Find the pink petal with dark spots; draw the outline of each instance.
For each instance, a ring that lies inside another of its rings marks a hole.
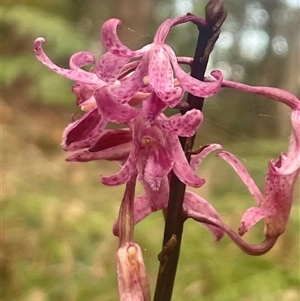
[[[199,154],[193,155],[191,157],[190,165],[193,170],[196,170],[205,158],[208,155],[212,152],[216,150],[221,150],[223,149],[221,145],[219,144],[210,144],[210,145],[204,148]]]
[[[104,23],[102,27],[102,41],[107,50],[113,54],[119,57],[129,58],[133,58],[141,56],[150,49],[152,45],[147,45],[139,50],[135,51],[130,50],[130,49],[123,44],[119,39],[117,33],[117,27],[122,23],[120,20],[116,19],[110,19]]]
[[[223,79],[222,85],[223,87],[227,87],[232,88],[246,92],[256,94],[270,98],[283,103],[295,110],[300,110],[300,102],[298,98],[292,94],[284,90],[277,88],[272,87],[254,86],[250,86],[245,84],[224,80]]]
[[[265,199],[260,207],[265,208],[275,213],[275,215],[265,218],[265,234],[269,236],[276,237],[283,233],[286,227],[289,218],[290,212],[292,205],[295,185],[297,178],[299,174],[299,170],[297,170],[293,173],[288,175],[278,175],[274,167],[280,162],[280,158],[277,162],[269,162],[269,170],[266,177],[265,182]]]
[[[174,162],[173,169],[174,172],[179,179],[181,181],[187,185],[196,188],[201,187],[205,182],[205,180],[197,176],[191,168],[191,167],[188,162],[183,151],[180,143],[178,137],[174,135],[170,135],[170,148],[172,149],[173,153]]]
[[[177,62],[176,56],[170,47],[168,53],[172,63],[175,75],[184,91],[186,91],[198,97],[202,97],[204,98],[212,96],[220,90],[223,78],[222,72],[216,70],[210,74],[215,78],[215,81],[208,81],[206,82],[198,80],[192,77],[182,69]],[[165,45],[165,49],[170,46]]]
[[[168,91],[160,92],[156,92],[158,96],[167,106],[171,107],[175,107],[182,99],[184,94],[184,90],[179,86],[177,86]]]
[[[178,136],[186,137],[190,137],[194,135],[198,129],[203,120],[203,115],[201,111],[196,109],[192,109],[184,114],[184,115],[179,114],[173,116],[169,118],[159,119],[156,120],[156,124],[163,130],[170,133],[174,134]]]
[[[99,111],[96,107],[85,114],[84,114],[82,118],[68,125],[63,134],[63,138],[62,145],[65,150],[71,151],[78,150],[83,148],[90,147],[95,143],[100,136],[102,131],[105,127],[107,123],[103,116],[99,112]]]
[[[151,51],[149,67],[149,82],[151,86],[152,86],[156,93],[160,93],[163,94],[173,89],[174,85],[174,81],[173,72],[169,58],[168,53],[164,49],[163,45],[156,45],[152,47]]]
[[[256,207],[252,207],[248,209],[247,209],[244,214],[240,223],[240,225],[238,231],[239,235],[242,236],[252,227],[259,221],[264,218],[276,214],[268,209]]]
[[[72,70],[61,68],[54,64],[48,57],[45,53],[42,48],[42,43],[46,41],[42,38],[38,38],[35,40],[34,47],[35,53],[37,57],[42,63],[55,72],[60,75],[69,79],[74,80],[72,81],[88,84],[94,84],[99,86],[103,86],[104,82],[98,78],[96,74],[89,72],[85,71],[82,69],[78,68],[78,70]]]
[[[224,229],[206,223],[202,223],[201,216],[205,216],[209,218],[213,218],[221,222],[220,216],[219,215],[212,205],[203,198],[194,193],[190,191],[186,191],[185,194],[183,206],[183,212],[185,216],[192,218],[199,222],[210,231],[211,231],[215,238],[217,242],[223,237],[224,233]]]
[[[167,38],[171,28],[177,25],[188,22],[192,22],[196,24],[201,27],[205,27],[207,24],[205,20],[192,14],[187,14],[182,16],[181,16],[170,19],[168,19],[161,24],[158,29],[155,35],[154,39],[154,43],[160,44],[165,43],[166,38]]]
[[[69,64],[70,68],[70,69],[80,71],[82,70],[81,67],[91,64],[94,64],[95,62],[95,58],[93,54],[89,52],[79,52],[77,53],[76,53],[71,56]]]
[[[216,155],[223,159],[231,165],[236,172],[247,187],[251,194],[257,202],[259,204],[263,203],[264,199],[264,197],[259,189],[251,177],[246,169],[240,161],[234,155],[230,153],[225,151],[221,151]]]
[[[129,181],[132,175],[135,171],[138,158],[138,154],[139,152],[137,147],[133,146],[129,155],[128,159],[125,164],[122,168],[121,171],[114,175],[105,177],[103,175],[101,178],[101,182],[106,185],[110,186],[114,186],[123,184]]]
[[[127,104],[122,104],[117,100],[115,96],[111,91],[110,86],[105,86],[95,91],[95,96],[97,104],[101,112],[106,119],[111,122],[115,122],[120,123],[127,122],[132,119],[136,117],[139,113],[139,109],[134,108]]]
[[[108,84],[112,84],[116,81],[120,74],[122,69],[129,59],[127,57],[123,58],[124,57],[119,57],[109,52],[108,52],[103,55],[102,55],[97,64],[94,70],[98,77],[104,81]]]

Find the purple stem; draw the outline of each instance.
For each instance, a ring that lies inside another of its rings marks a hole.
[[[154,301],[171,301],[180,252],[181,242],[183,230],[183,226],[185,219],[182,213],[182,207],[186,188],[185,184],[181,182],[173,172],[171,172],[170,191],[169,201],[167,210],[162,252],[158,256],[160,263],[154,298]],[[208,61],[209,55],[219,35],[221,26],[226,17],[226,11],[223,5],[223,0],[210,0],[206,8],[206,18],[210,26],[206,28],[199,29],[199,34],[194,59],[191,66],[191,76],[203,81]],[[179,137],[182,146],[189,162],[190,159],[190,152],[193,147],[196,135],[190,138]],[[204,102],[204,98],[200,98],[188,93],[187,103],[189,104],[189,109],[195,108],[202,110]]]

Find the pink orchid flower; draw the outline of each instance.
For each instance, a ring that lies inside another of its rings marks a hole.
[[[137,91],[150,92],[154,92],[167,106],[174,107],[182,98],[184,92],[186,91],[198,97],[209,97],[215,94],[219,91],[222,80],[222,76],[221,71],[213,74],[214,79],[207,82],[200,81],[192,77],[179,66],[178,61],[174,52],[171,47],[164,43],[172,27],[176,25],[188,22],[193,22],[202,27],[206,27],[206,21],[189,13],[188,15],[166,20],[157,30],[153,43],[149,44],[138,50],[134,51],[122,44],[117,35],[117,28],[122,22],[117,19],[111,19],[104,23],[102,30],[102,36],[103,44],[112,55],[129,60],[135,58],[141,57],[140,61],[134,73],[125,80],[119,88],[115,89],[116,98],[129,101]],[[180,86],[174,85],[175,79],[174,74]]]
[[[262,194],[240,161],[233,155],[227,152],[221,152],[217,155],[226,160],[235,170],[239,175],[257,202],[259,206],[250,208],[243,215],[239,230],[240,235],[242,235],[261,219],[265,217],[265,233],[266,237],[277,237],[284,232],[288,221],[292,204],[295,184],[300,171],[300,101],[295,96],[288,92],[280,89],[268,87],[253,87],[243,84],[236,83],[228,81],[223,81],[222,85],[226,87],[236,88],[242,91],[253,93],[268,97],[281,102],[289,106],[292,110],[291,114],[292,130],[288,152],[280,155],[279,159],[275,163],[272,159],[269,163],[269,169],[265,181],[265,193]]]
[[[165,209],[168,205],[169,193],[169,181],[167,177],[164,176],[159,187],[156,191],[142,178],[140,180],[145,190],[145,194],[136,196],[134,202],[134,225],[141,221],[153,212]],[[187,190],[185,194],[183,206],[183,214],[187,217],[194,217],[193,212],[198,212],[207,219],[212,219],[222,223],[220,216],[218,213],[210,203],[195,193]],[[194,171],[199,166],[206,156],[213,151],[222,149],[221,145],[217,144],[212,144],[202,150],[200,154],[196,155],[192,155],[192,160],[191,165]],[[224,231],[222,227],[212,224],[199,220],[200,224],[207,228],[214,236],[216,241],[218,241],[224,236]],[[114,234],[118,236],[119,234],[119,220],[118,218],[114,225],[113,230]]]

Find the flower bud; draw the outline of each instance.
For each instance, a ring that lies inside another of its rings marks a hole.
[[[149,284],[144,263],[141,249],[136,243],[128,242],[119,248],[117,255],[117,263],[118,283],[120,298],[121,301],[146,301],[150,300],[150,291]]]

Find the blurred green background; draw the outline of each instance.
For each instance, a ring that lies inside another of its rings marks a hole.
[[[84,300],[101,301],[118,300],[115,255],[119,243],[110,231],[118,211],[124,187],[106,187],[99,182],[99,174],[110,174],[120,169],[117,164],[102,162],[75,164],[63,162],[66,155],[60,147],[62,131],[78,108],[70,88],[72,83],[49,70],[35,58],[32,49],[34,39],[39,36],[46,38],[45,51],[56,64],[67,67],[69,58],[74,52],[84,50],[94,52],[98,58],[104,50],[99,39],[100,27],[107,18],[116,17],[124,20],[119,32],[125,44],[134,49],[151,41],[158,25],[167,18],[191,12],[203,16],[206,1],[154,0],[78,0],[48,1],[26,0],[13,1],[3,0],[1,22],[2,42],[1,98],[2,120],[2,163],[3,167],[1,253],[1,300],[26,301],[80,301]],[[174,292],[174,301],[189,300],[229,301],[299,301],[299,188],[298,184],[288,227],[272,251],[261,257],[251,257],[243,253],[226,237],[216,244],[211,235],[193,221],[188,221],[185,226],[182,250]],[[210,61],[209,69],[220,68],[227,78],[255,85],[278,86],[299,96],[299,0],[249,1],[225,0],[229,14]],[[228,90],[224,90],[216,96],[206,101],[204,109],[205,121],[199,132],[197,144],[216,142],[238,155],[262,189],[268,161],[287,149],[290,130],[289,110],[282,105],[263,98]],[[209,182],[197,192],[212,202],[226,222],[236,230],[243,211],[255,204],[247,190],[228,165],[211,155],[198,172]],[[136,227],[136,241],[141,244],[153,291],[158,267],[157,255],[160,250],[163,232],[163,216],[159,212],[150,216]],[[193,55],[198,32],[191,24],[175,27],[168,41],[179,55]],[[259,223],[245,238],[249,242],[261,242],[263,224]]]

